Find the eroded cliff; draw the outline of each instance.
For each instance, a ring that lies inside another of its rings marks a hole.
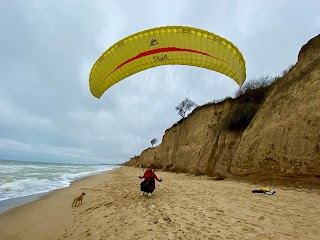
[[[230,99],[218,104],[209,104],[196,109],[185,119],[176,124],[166,131],[159,146],[145,150],[141,155],[132,159],[125,164],[139,167],[142,164],[152,163],[165,170],[189,172],[198,174],[217,175],[241,175],[255,173],[273,173],[303,175],[320,175],[320,35],[308,42],[300,51],[297,64],[284,76],[276,81],[272,86],[264,102],[247,128],[242,131],[229,131],[224,126],[224,119],[230,112],[235,102]]]

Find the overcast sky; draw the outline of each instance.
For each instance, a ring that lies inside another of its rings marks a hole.
[[[290,65],[296,63],[299,50],[309,40],[320,33],[320,1],[316,0],[295,1],[289,0],[252,1],[238,0],[227,1],[203,0],[163,0],[159,1],[125,0],[0,0],[0,7],[0,146],[0,159],[67,162],[72,163],[122,163],[151,146],[150,141],[155,137],[161,142],[164,132],[180,119],[174,108],[180,102],[187,97],[199,105],[233,96],[239,87],[229,78],[211,71],[194,67],[169,66],[150,69],[132,76],[112,87],[99,100],[91,95],[88,81],[91,67],[104,51],[117,41],[131,34],[147,29],[161,26],[174,25],[190,26],[203,29],[219,35],[234,43],[242,53],[246,61],[248,80],[264,75],[277,76]]]

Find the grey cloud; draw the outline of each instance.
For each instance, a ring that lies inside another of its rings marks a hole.
[[[178,121],[179,117],[173,108],[186,97],[200,104],[233,96],[238,87],[231,79],[207,70],[191,67],[168,66],[155,68],[133,75],[108,90],[100,100],[93,97],[89,90],[88,79],[92,65],[103,52],[114,43],[130,34],[150,28],[167,25],[189,25],[211,31],[232,41],[240,50],[246,59],[248,79],[268,73],[275,76],[290,64],[295,63],[300,46],[319,33],[320,19],[318,12],[320,5],[318,1],[295,2],[289,1],[269,1],[265,3],[257,1],[215,1],[207,0],[153,1],[131,0],[113,1],[27,1],[0,1],[0,28],[2,32],[0,40],[0,84],[0,158],[27,160],[82,162],[95,163],[99,162],[112,163],[124,162],[149,146],[152,138],[161,139],[164,131]]]

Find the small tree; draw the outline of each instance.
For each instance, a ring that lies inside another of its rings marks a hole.
[[[197,104],[189,99],[187,98],[184,100],[177,106],[174,108],[177,110],[179,115],[183,118],[185,118],[185,116],[186,112],[190,110],[192,108],[197,106]]]
[[[158,142],[159,141],[155,138],[151,140],[152,147],[154,147],[152,146]]]

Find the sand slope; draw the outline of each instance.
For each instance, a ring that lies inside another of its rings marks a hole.
[[[222,181],[215,181],[205,176],[197,177],[165,172],[155,172],[163,179],[163,183],[157,183],[156,189],[152,197],[140,196],[139,187],[140,180],[137,176],[143,173],[141,169],[130,167],[122,167],[113,171],[74,182],[69,188],[58,190],[32,203],[19,207],[0,215],[0,225],[1,239],[103,239],[212,239],[319,239],[320,233],[320,197],[319,192],[274,189],[278,192],[272,196],[251,193],[251,190],[261,187],[256,185],[226,180]],[[84,190],[87,194],[84,198],[83,204],[75,208],[71,207],[72,199]]]

